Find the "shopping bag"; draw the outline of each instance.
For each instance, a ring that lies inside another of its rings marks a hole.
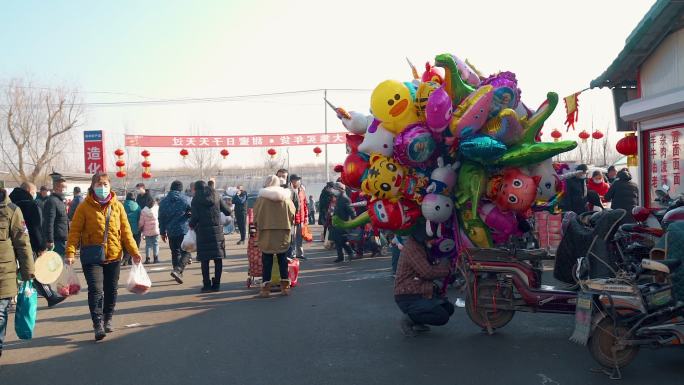
[[[32,339],[37,315],[37,293],[33,285],[32,279],[21,283],[19,289],[17,300],[15,318],[15,331],[18,338],[24,340],[28,340]]]
[[[196,234],[194,230],[189,230],[185,235],[181,244],[181,249],[187,252],[195,252],[196,250]]]
[[[151,286],[151,281],[142,263],[134,263],[131,268],[129,274],[127,285],[127,289],[131,292],[137,294],[146,294],[150,290]]]
[[[296,259],[289,260],[288,265],[288,277],[290,281],[290,285],[293,287],[297,286],[298,282],[299,268],[300,264],[299,259],[294,258]]]
[[[312,242],[313,240],[313,235],[310,230],[308,224],[302,224],[302,237],[304,241],[308,242]]]
[[[71,265],[65,265],[61,274],[57,281],[56,288],[58,294],[64,297],[75,295],[79,293],[81,289],[80,281],[73,268]]]

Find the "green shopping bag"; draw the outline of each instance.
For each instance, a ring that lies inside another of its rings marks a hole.
[[[29,280],[21,283],[19,289],[17,300],[15,316],[15,331],[19,339],[26,340],[32,339],[34,329],[37,315],[37,293],[33,285],[33,280]]]

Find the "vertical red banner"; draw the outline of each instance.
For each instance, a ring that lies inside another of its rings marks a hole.
[[[92,131],[84,131],[84,148],[85,172],[89,174],[94,174],[98,172],[106,172],[106,155],[104,149],[104,135],[102,130],[96,130]]]

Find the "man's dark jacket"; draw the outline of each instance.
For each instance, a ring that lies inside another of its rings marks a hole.
[[[27,227],[29,232],[29,236],[32,250],[37,253],[40,253],[46,250],[45,240],[42,227],[42,211],[37,203],[28,192],[20,188],[16,188],[10,193],[9,197],[12,202],[19,207],[22,212]]]
[[[46,242],[50,243],[54,243],[54,241],[66,241],[68,237],[68,232],[69,232],[67,212],[63,194],[53,192],[46,201],[43,211],[43,232]]]

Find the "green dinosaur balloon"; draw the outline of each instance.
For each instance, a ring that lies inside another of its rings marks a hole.
[[[371,221],[370,217],[367,211],[354,218],[347,221],[342,220],[338,215],[334,215],[332,219],[332,223],[334,227],[342,229],[351,229],[365,225]]]
[[[458,105],[463,100],[475,90],[475,88],[465,82],[462,78],[453,55],[446,53],[435,56],[435,66],[441,67],[445,69],[445,89],[452,98],[454,106]]]
[[[468,210],[460,210],[460,218],[464,228],[465,233],[474,245],[483,248],[489,248],[493,247],[493,244],[489,230],[486,224],[477,216],[471,216],[471,212]]]
[[[485,190],[487,178],[484,167],[475,162],[465,161],[462,165],[459,171],[458,184],[458,189],[456,193],[456,201],[460,208],[464,208],[467,202],[471,202],[472,217],[477,217],[477,206],[481,195]]]
[[[561,153],[574,149],[578,144],[574,141],[548,142],[536,142],[535,140],[544,123],[553,112],[558,103],[558,95],[553,92],[549,92],[545,103],[528,119],[522,119],[523,129],[523,134],[521,140],[509,148],[500,158],[493,162],[493,164],[503,166],[522,166],[541,162]]]

